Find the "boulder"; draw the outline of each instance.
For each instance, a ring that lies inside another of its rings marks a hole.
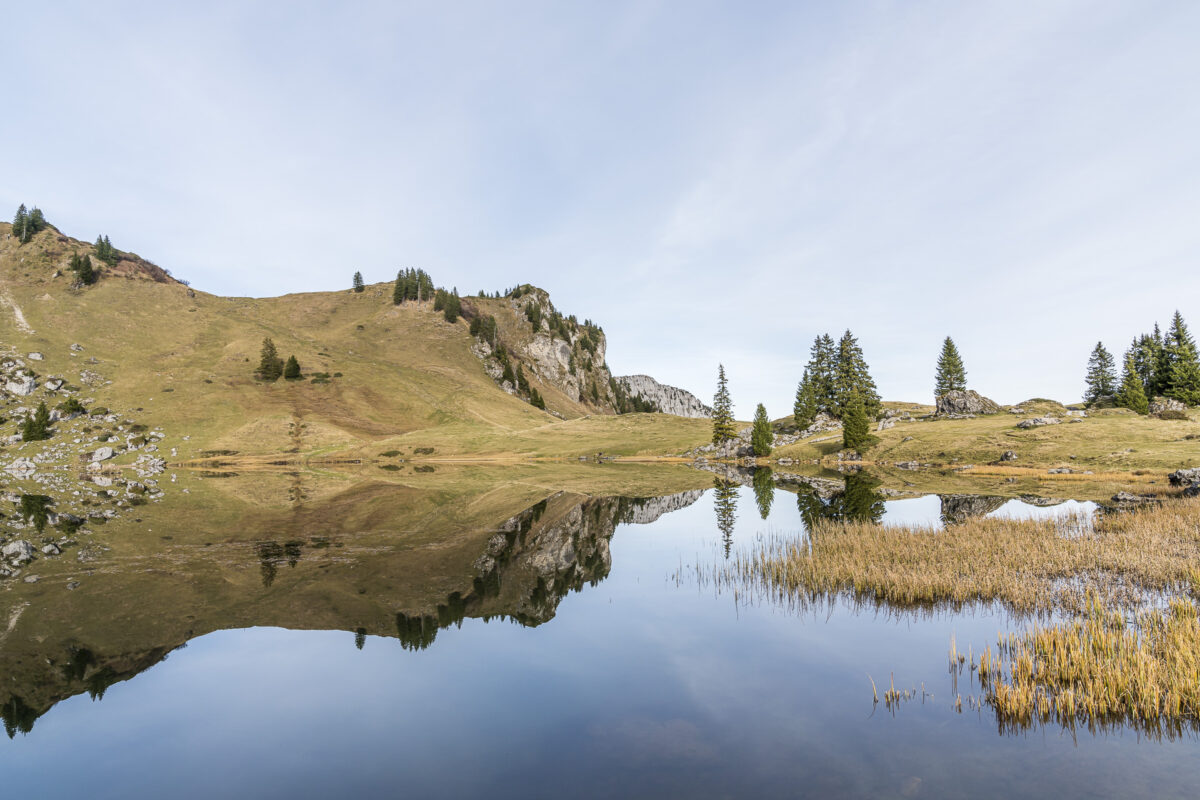
[[[1171,486],[1189,486],[1200,483],[1200,468],[1187,468],[1178,470],[1169,474],[1168,479]]]
[[[5,391],[13,395],[20,396],[27,396],[33,393],[37,385],[36,380],[31,376],[18,376],[8,380],[4,386]]]
[[[60,378],[52,378],[47,380],[44,385],[47,390],[53,392],[59,390],[64,384],[64,380]]]
[[[1016,461],[1018,457],[1016,453],[1011,450],[1007,450],[1001,455],[1000,460],[1002,462],[1009,462]]]
[[[44,360],[44,355],[40,352],[30,352],[27,357],[31,360],[36,361],[40,361]]]
[[[936,402],[937,408],[936,412],[937,416],[992,414],[997,413],[1001,410],[999,405],[987,398],[972,390],[953,390],[937,398]]]
[[[1062,420],[1052,417],[1039,417],[1021,420],[1016,426],[1021,429],[1029,429],[1041,426],[1060,424]]]
[[[33,546],[30,542],[23,540],[19,540],[6,544],[0,551],[4,558],[18,564],[24,563],[32,559],[35,551]]]
[[[1173,412],[1177,414],[1186,414],[1186,404],[1172,398],[1162,397],[1156,397],[1149,403],[1148,412],[1151,416],[1161,417],[1166,413]]]
[[[112,458],[114,454],[113,447],[103,446],[94,451],[91,458],[92,462],[100,462]]]

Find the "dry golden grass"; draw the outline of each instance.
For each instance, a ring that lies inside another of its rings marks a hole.
[[[1177,737],[1186,731],[1200,731],[1200,624],[1195,603],[1177,598],[1168,609],[1142,612],[1131,624],[1122,614],[1108,610],[1098,595],[1091,595],[1083,618],[1059,625],[1033,628],[1025,634],[1001,639],[995,653],[989,648],[982,653],[977,667],[984,701],[993,708],[1003,729],[1019,730],[1054,721],[1070,729],[1080,722],[1092,730],[1128,725],[1155,736]]]
[[[1017,612],[1083,611],[1088,591],[1096,591],[1110,606],[1137,608],[1150,596],[1180,594],[1196,590],[1200,561],[1200,501],[1172,501],[1136,512],[1106,515],[1094,520],[1088,515],[1070,515],[1038,520],[978,518],[945,528],[930,526],[880,526],[865,522],[821,522],[807,535],[769,538],[713,574],[718,586],[761,592],[784,602],[803,604],[838,596],[905,607],[957,607],[967,603],[999,601]]]

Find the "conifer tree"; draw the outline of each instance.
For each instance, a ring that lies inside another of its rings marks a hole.
[[[768,416],[764,405],[760,403],[757,406],[753,421],[751,437],[751,444],[755,456],[762,457],[769,456],[772,450],[773,434]]]
[[[29,227],[29,215],[26,206],[22,203],[19,207],[14,217],[12,231],[13,234],[21,244],[28,242],[31,235]]]
[[[22,440],[28,442],[45,440],[50,438],[50,413],[44,401],[39,404],[34,414],[27,417],[22,427]]]
[[[812,425],[818,412],[818,400],[814,383],[808,368],[806,368],[797,389],[793,410],[793,417],[796,425],[802,431]]]
[[[849,392],[842,420],[843,426],[843,449],[859,451],[871,442],[868,417],[861,391],[856,388]]]
[[[1160,365],[1162,361],[1162,343],[1157,324],[1154,334],[1144,334],[1135,338],[1126,355],[1132,357],[1136,373],[1142,382],[1144,392],[1147,397],[1154,396],[1158,387]]]
[[[1197,348],[1178,309],[1174,314],[1170,328],[1163,341],[1163,350],[1166,355],[1166,377],[1163,383],[1163,394],[1189,405],[1200,405],[1200,360],[1197,355]]]
[[[815,338],[810,351],[810,360],[807,366],[810,379],[816,412],[824,412],[832,415],[836,413],[835,384],[836,380],[837,352],[834,341],[827,333]]]
[[[732,403],[728,388],[728,384],[723,365],[719,365],[718,386],[714,399],[713,408],[713,433],[712,440],[714,445],[722,446],[733,440],[736,435],[736,427],[732,412]]]
[[[443,305],[442,309],[445,320],[450,323],[455,323],[461,313],[461,301],[456,292],[452,293],[443,293]]]
[[[938,360],[935,382],[935,398],[939,398],[951,391],[966,391],[966,375],[963,363],[956,346],[951,337],[947,336],[944,341],[942,350]]]
[[[287,360],[282,373],[285,380],[295,380],[301,378],[301,369],[297,359],[294,355],[290,355]]]
[[[283,361],[279,358],[276,346],[271,338],[267,337],[263,341],[260,356],[260,363],[257,372],[260,379],[271,382],[276,381],[283,373]]]
[[[724,554],[726,559],[730,557],[733,540],[733,534],[736,526],[737,484],[717,477],[714,481],[714,509],[716,513],[718,528],[722,535]]]
[[[545,401],[535,387],[530,387],[530,404],[540,409],[545,411]]]
[[[881,400],[864,358],[863,353],[855,337],[847,329],[837,346],[834,393],[836,416],[844,420],[853,393],[857,392],[868,420],[873,419],[878,416],[881,406]]]
[[[1132,410],[1139,414],[1146,414],[1148,410],[1148,401],[1140,377],[1137,373],[1132,356],[1127,354],[1124,367],[1121,387],[1117,394],[1117,405]]]
[[[362,293],[365,289],[364,281],[360,271],[355,271],[352,281],[352,288],[355,293]]]
[[[1110,397],[1114,395],[1116,390],[1115,363],[1112,356],[1104,346],[1102,342],[1097,342],[1089,359],[1084,402],[1089,405],[1093,404],[1103,397]]]

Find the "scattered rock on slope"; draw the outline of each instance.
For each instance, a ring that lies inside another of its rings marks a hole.
[[[990,414],[998,413],[1001,409],[998,404],[972,390],[953,390],[937,398],[936,415],[941,416]]]

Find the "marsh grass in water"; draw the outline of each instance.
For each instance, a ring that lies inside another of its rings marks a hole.
[[[1018,613],[1085,612],[1089,592],[1096,592],[1108,606],[1130,610],[1200,591],[1200,501],[1175,501],[1131,513],[1103,515],[1071,514],[1043,519],[976,518],[945,527],[926,525],[879,525],[868,522],[818,520],[807,534],[766,536],[731,560],[701,573],[720,590],[730,589],[740,597],[755,596],[799,606],[819,604],[843,596],[858,602],[905,608],[960,608],[969,604],[998,602]]]

